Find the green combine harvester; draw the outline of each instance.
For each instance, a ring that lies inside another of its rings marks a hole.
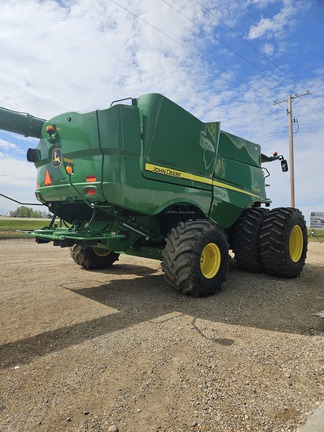
[[[234,252],[236,261],[241,268],[253,272],[265,272],[271,275],[289,278],[298,276],[303,269],[307,251],[307,232],[304,217],[298,209],[282,208],[268,209],[271,202],[266,196],[265,181],[268,172],[260,163],[280,160],[283,171],[287,171],[287,163],[282,155],[264,156],[259,145],[221,130],[219,122],[204,123],[170,100],[160,94],[147,94],[126,103],[126,99],[113,102],[109,108],[82,114],[70,112],[45,120],[2,108],[0,112],[0,129],[41,139],[36,148],[28,150],[27,159],[35,165],[37,173],[36,199],[47,207],[53,215],[51,222],[42,229],[28,232],[39,243],[52,241],[55,246],[71,247],[71,256],[78,265],[88,269],[110,268],[122,253],[161,260],[166,281],[182,293],[194,296],[205,296],[217,292],[226,278],[230,248]]]

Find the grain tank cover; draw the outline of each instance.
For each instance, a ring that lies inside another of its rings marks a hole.
[[[164,175],[163,181],[181,184],[185,184],[189,181],[196,187],[211,190],[213,173],[220,130],[220,122],[204,123],[175,103],[159,94],[148,94],[138,98],[138,106],[140,110],[143,129],[143,135],[144,177],[156,179],[156,174]],[[197,178],[206,180],[197,182]]]

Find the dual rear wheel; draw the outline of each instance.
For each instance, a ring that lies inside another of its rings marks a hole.
[[[307,229],[303,215],[298,209],[290,208],[278,208],[271,211],[261,208],[252,208],[245,210],[231,231],[230,240],[238,266],[245,270],[253,272],[264,272],[279,277],[292,278],[298,276],[304,267],[307,251]],[[209,220],[184,221],[171,230],[166,240],[166,245],[163,252],[163,264],[164,276],[168,283],[181,292],[196,297],[217,293],[226,278],[228,262],[228,245],[226,236],[217,224]]]
[[[298,276],[304,267],[307,253],[307,227],[303,215],[298,209],[292,208],[278,208],[271,211],[265,219],[260,234],[259,247],[261,260],[263,269],[266,273],[276,276],[290,278]]]
[[[238,221],[234,226],[232,231],[231,242],[235,258],[240,268],[248,271],[257,272],[263,271],[274,276],[290,278],[298,276],[302,270],[305,263],[307,252],[307,228],[303,215],[298,209],[292,208],[277,208],[270,211],[260,208],[245,210]]]

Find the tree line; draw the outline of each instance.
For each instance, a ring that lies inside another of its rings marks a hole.
[[[48,214],[48,212],[46,211],[38,211],[34,210],[31,208],[23,206],[19,207],[16,210],[12,211],[9,213],[11,217],[15,217],[32,218],[46,218]]]

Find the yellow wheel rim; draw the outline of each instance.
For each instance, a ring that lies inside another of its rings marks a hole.
[[[93,250],[95,254],[101,257],[103,257],[108,256],[111,252],[111,250],[104,249],[93,247]]]
[[[299,225],[295,225],[292,230],[290,235],[289,244],[289,248],[290,256],[293,262],[298,262],[300,259],[302,255],[303,249],[303,234],[301,229]]]
[[[200,261],[200,268],[202,273],[205,278],[210,279],[216,275],[219,270],[221,262],[221,253],[219,247],[214,243],[208,243],[204,248],[201,254]]]

